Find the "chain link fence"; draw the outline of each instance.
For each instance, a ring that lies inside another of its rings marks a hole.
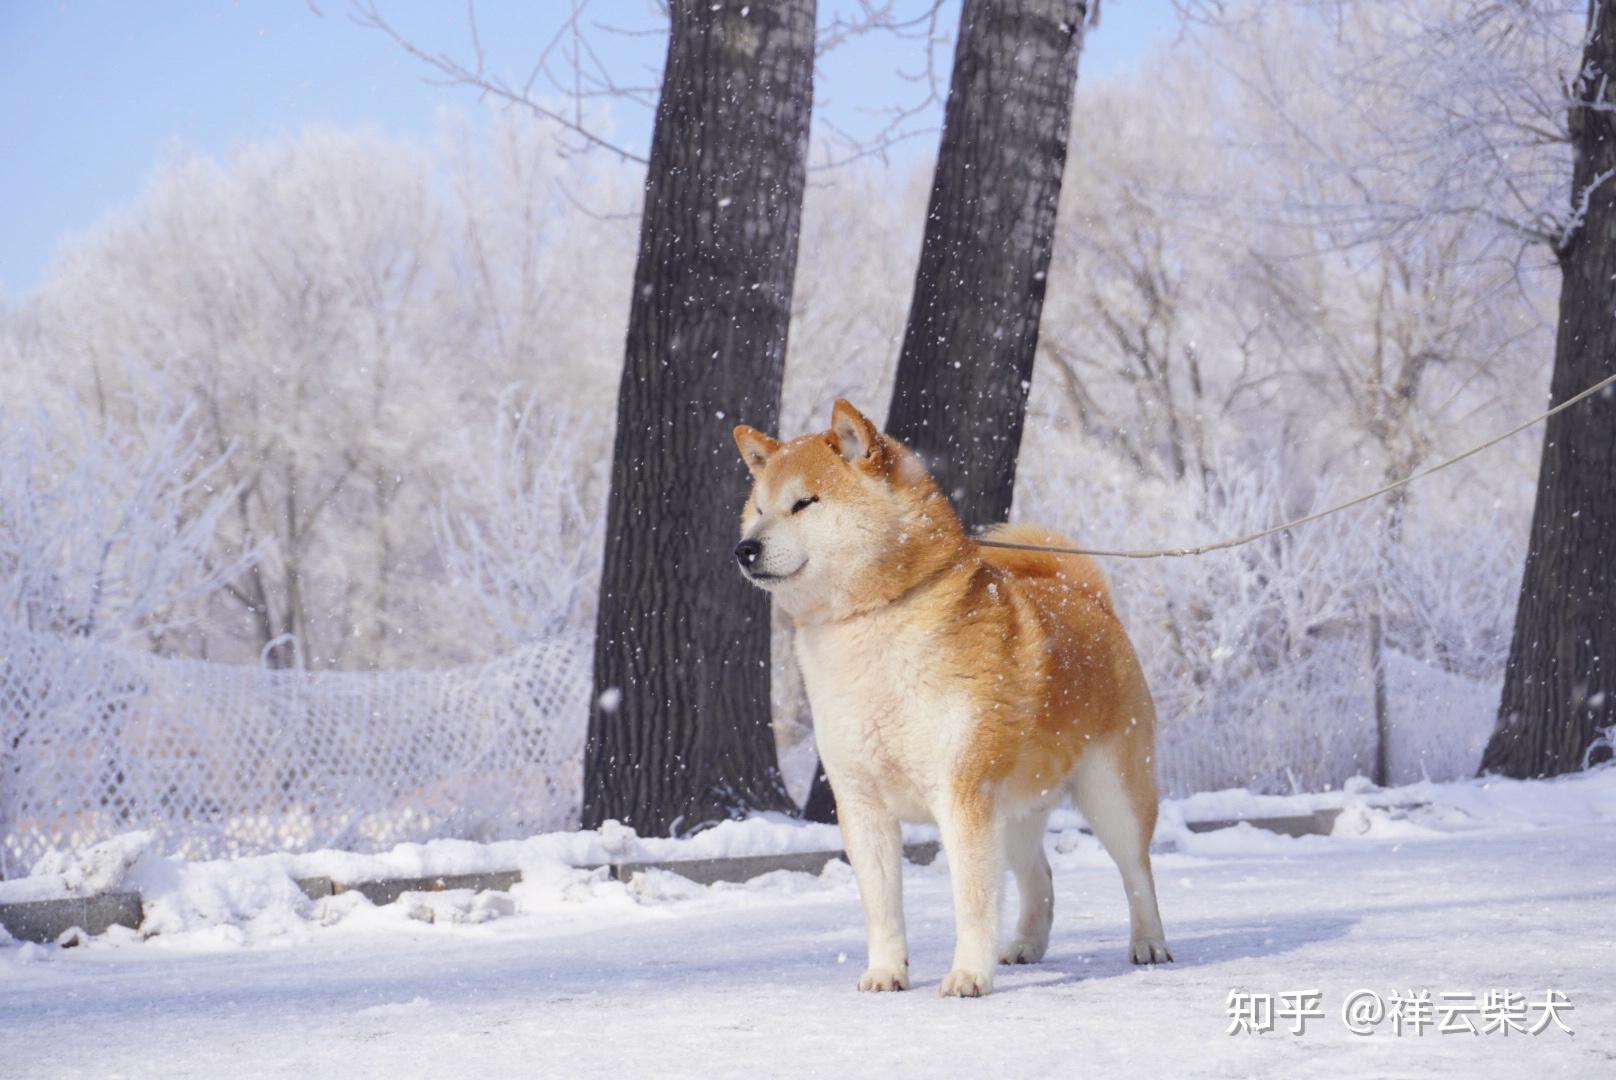
[[[194,859],[328,848],[367,851],[444,836],[493,841],[575,826],[581,795],[581,758],[587,718],[591,658],[586,640],[543,640],[492,662],[438,671],[376,673],[279,671],[157,656],[87,640],[38,634],[0,624],[0,877],[22,876],[47,851],[90,844],[136,828],[156,830],[165,850]]]
[[[154,829],[165,851],[196,859],[329,848],[366,852],[434,838],[508,839],[575,827],[581,799],[582,754],[591,688],[591,651],[581,635],[538,642],[494,661],[439,671],[369,673],[285,671],[167,658],[87,640],[31,633],[0,624],[0,877],[19,877],[49,851],[81,847],[133,829]],[[1375,744],[1371,686],[1359,651],[1343,640],[1211,694],[1165,672],[1154,673],[1161,715],[1157,766],[1165,796],[1231,786],[1266,791],[1320,790],[1369,769]],[[1457,778],[1474,772],[1489,725],[1497,688],[1470,683],[1408,658],[1389,653],[1393,781]]]

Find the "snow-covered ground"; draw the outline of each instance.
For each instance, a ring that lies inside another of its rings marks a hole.
[[[1293,839],[1242,828],[1194,835],[1180,825],[1195,803],[1169,805],[1159,837],[1157,880],[1176,964],[1139,970],[1125,962],[1126,915],[1116,872],[1090,838],[1070,828],[1050,838],[1058,902],[1054,945],[1043,964],[1001,971],[996,994],[979,1002],[937,998],[952,939],[945,861],[906,872],[914,990],[901,996],[856,994],[864,940],[855,885],[846,866],[833,863],[820,877],[779,872],[743,885],[697,886],[660,871],[623,885],[567,866],[538,840],[519,853],[527,879],[508,894],[421,894],[382,908],[351,894],[311,903],[282,885],[292,867],[263,860],[189,868],[147,858],[133,868],[164,932],[145,940],[123,931],[74,949],[0,944],[0,1076],[567,1076],[634,1073],[653,1076],[1027,1075],[1353,1077],[1612,1076],[1616,1058],[1616,768],[1555,782],[1421,785],[1388,794],[1430,804],[1405,816],[1367,808],[1350,794],[1335,836]],[[1572,1006],[1540,1034],[1394,1034],[1388,1018],[1366,1036],[1348,1032],[1341,1006],[1358,989],[1392,994],[1519,992],[1533,1005],[1554,989]],[[1230,991],[1256,995],[1318,990],[1323,1016],[1259,1035],[1230,1034]],[[776,822],[690,843],[692,855],[797,845]],[[494,858],[469,846],[454,857],[411,850],[393,859],[437,874]],[[568,841],[586,850],[645,842],[588,835]],[[1220,811],[1246,806],[1243,796],[1201,797]]]

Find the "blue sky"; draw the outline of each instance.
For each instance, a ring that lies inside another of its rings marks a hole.
[[[442,107],[476,108],[473,92],[424,83],[424,66],[381,35],[351,22],[347,0],[149,0],[0,0],[0,116],[7,141],[0,191],[0,293],[18,298],[39,284],[60,236],[89,226],[136,195],[165,147],[175,143],[221,156],[234,142],[298,130],[308,124],[375,127],[399,135],[430,139]],[[920,63],[918,48],[872,37],[830,57],[816,91],[819,107],[840,125],[857,130],[875,123],[864,108],[913,100],[914,89],[895,73]],[[1081,66],[1084,77],[1102,77],[1129,68],[1154,44],[1171,37],[1177,26],[1169,0],[1107,0],[1101,26],[1089,36]],[[524,71],[570,7],[570,0],[482,1],[476,10],[491,69],[514,75]],[[377,0],[382,12],[423,45],[464,56],[469,50],[464,4]],[[661,39],[595,34],[615,70],[654,82],[663,47]],[[601,20],[646,26],[647,0],[594,0],[589,12]],[[648,140],[649,115],[625,108],[617,120],[621,139],[641,149]],[[822,20],[844,0],[819,0]],[[951,10],[942,22],[951,36],[957,16]]]

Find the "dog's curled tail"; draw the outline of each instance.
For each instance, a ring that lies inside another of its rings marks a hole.
[[[1090,595],[1109,612],[1115,613],[1109,588],[1097,562],[1088,556],[992,547],[982,547],[981,552],[983,560],[1023,578],[1056,579]],[[1064,547],[1076,546],[1073,541],[1047,528],[1032,524],[998,524],[983,532],[982,539],[1019,544]]]

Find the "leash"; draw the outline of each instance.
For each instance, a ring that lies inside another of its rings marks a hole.
[[[1333,507],[1252,533],[1196,547],[1126,550],[1067,547],[1000,541],[984,538],[973,538],[977,544],[987,547],[1038,552],[1138,559],[1193,556],[1236,547],[1310,523],[1377,498],[1436,473],[1487,449],[1526,429],[1544,421],[1616,383],[1616,374],[1612,374],[1569,399],[1451,458]]]

